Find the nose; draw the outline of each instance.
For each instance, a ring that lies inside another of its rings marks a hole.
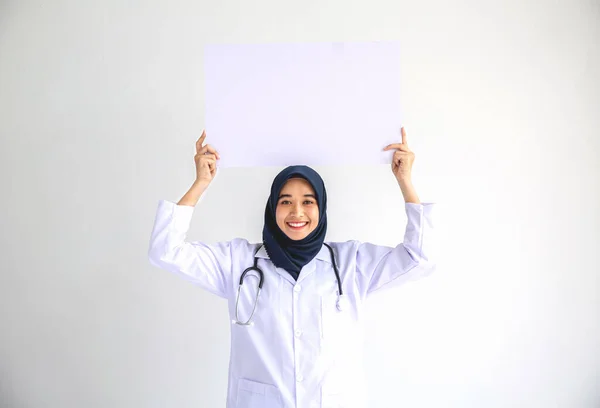
[[[296,204],[292,206],[292,211],[291,209],[292,214],[296,215],[297,216],[302,215],[303,211],[302,210],[302,203],[298,202]]]

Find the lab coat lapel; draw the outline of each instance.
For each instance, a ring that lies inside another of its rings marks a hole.
[[[315,273],[318,262],[325,261],[328,265],[331,264],[331,255],[327,247],[323,245],[319,253],[306,265],[302,268],[297,282],[300,282],[308,277],[314,273]]]
[[[300,283],[308,277],[313,273],[315,272],[316,266],[316,259],[313,259],[301,269],[298,279],[297,283]]]
[[[268,259],[263,259],[261,263],[259,259],[259,261],[260,267],[266,270],[272,271],[273,270],[278,274],[285,280],[291,284],[291,285],[295,285],[296,282],[292,276],[285,270],[281,268],[275,267],[275,265],[267,258]]]
[[[258,258],[262,258],[264,262],[263,267],[271,269],[274,268],[276,272],[288,282],[294,285],[302,281],[315,272],[316,268],[316,264],[319,260],[331,262],[329,253],[327,248],[324,245],[322,248],[315,258],[314,258],[302,268],[297,283],[287,270],[280,268],[278,268],[270,261],[264,245],[259,250],[256,255]]]
[[[289,282],[290,284],[295,285],[295,281],[291,275],[285,270],[280,268],[275,267],[275,265],[271,262],[265,249],[264,244],[255,255],[259,258],[259,266],[264,270],[270,270],[268,271],[274,270],[278,274],[285,280]]]
[[[292,276],[291,277],[290,273],[285,270],[281,268],[275,267],[270,261],[270,265],[275,268],[275,271],[287,281],[291,284],[295,286],[296,282]]]
[[[290,273],[284,269],[280,268],[274,266],[271,261],[265,262],[265,267],[274,268],[275,270],[281,277],[292,285],[300,282],[315,271],[316,265],[314,258],[311,262],[303,267],[299,275],[298,281],[294,280]]]

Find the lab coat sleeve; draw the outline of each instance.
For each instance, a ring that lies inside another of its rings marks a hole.
[[[407,222],[403,242],[395,247],[389,247],[363,243],[359,244],[356,263],[357,267],[357,280],[362,293],[366,295],[381,289],[400,285],[406,282],[419,279],[432,273],[435,269],[435,243],[433,219],[435,204],[431,203],[416,204],[412,203],[405,203],[405,209],[407,216]]]
[[[199,242],[187,242],[186,238],[190,225],[194,207],[178,205],[170,201],[160,200],[158,206],[155,221],[151,236],[148,254],[150,263],[158,267],[181,276],[208,291],[221,297],[227,298],[228,293],[227,289],[231,270],[231,243],[227,242],[210,245]]]

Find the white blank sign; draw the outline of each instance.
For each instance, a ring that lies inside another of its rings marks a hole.
[[[362,42],[358,43],[321,43],[209,45],[204,49],[206,118],[207,141],[220,152],[220,167],[263,166],[361,164],[390,163],[391,153],[381,151],[387,144],[401,141],[400,82],[400,46],[394,42]]]

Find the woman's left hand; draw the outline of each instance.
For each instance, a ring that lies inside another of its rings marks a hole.
[[[391,165],[393,173],[397,180],[401,184],[411,182],[411,176],[412,166],[416,155],[408,148],[406,133],[403,126],[401,129],[402,143],[395,144],[391,144],[385,147],[383,151],[393,150],[395,149]]]

